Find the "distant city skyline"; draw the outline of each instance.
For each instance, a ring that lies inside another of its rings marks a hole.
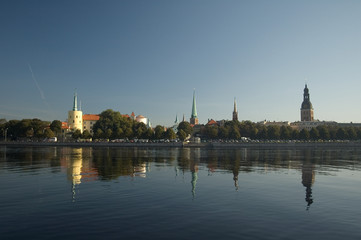
[[[0,26],[2,30],[2,38],[0,42],[0,77],[2,85],[0,92],[0,118],[13,119],[38,118],[44,120],[66,120],[68,111],[72,109],[75,87],[84,114],[98,114],[109,108],[127,115],[134,112],[148,117],[153,125],[173,126],[176,114],[180,120],[184,114],[187,121],[191,118],[193,89],[196,89],[197,115],[200,124],[205,124],[208,119],[232,119],[235,97],[237,101],[238,120],[264,121],[299,121],[305,82],[310,90],[315,119],[342,122],[361,122],[361,96],[358,91],[361,87],[361,17],[359,13],[361,2],[356,0],[340,1],[333,0],[307,1],[214,1],[92,1],[13,1],[5,0],[0,2]]]

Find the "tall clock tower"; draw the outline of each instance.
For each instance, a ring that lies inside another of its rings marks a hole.
[[[309,89],[308,88],[306,83],[304,90],[303,99],[303,101],[301,107],[301,121],[314,121],[314,112],[312,104],[310,101]]]

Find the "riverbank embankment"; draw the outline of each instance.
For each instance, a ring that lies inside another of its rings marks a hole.
[[[12,146],[16,147],[37,146],[65,147],[119,147],[156,148],[168,148],[172,147],[179,148],[212,148],[216,149],[229,148],[293,148],[321,148],[338,147],[336,148],[344,147],[361,148],[361,141],[336,141],[334,142],[253,142],[229,143],[219,142],[197,143],[184,143],[180,142],[160,143],[122,143],[100,142],[0,142],[0,146]]]

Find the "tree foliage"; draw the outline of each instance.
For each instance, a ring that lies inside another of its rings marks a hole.
[[[58,120],[54,120],[50,125],[50,129],[55,133],[53,134],[57,134],[57,135],[61,133],[62,127],[62,122]]]
[[[45,133],[50,124],[49,122],[40,120],[35,118],[35,119],[12,120],[11,120],[7,122],[2,122],[2,124],[0,124],[0,129],[2,129],[2,134],[3,138],[6,130],[7,139],[10,140],[20,140],[29,138],[30,139],[34,139],[40,140],[45,137]]]
[[[119,112],[109,109],[102,112],[99,116],[99,120],[93,125],[94,138],[101,139],[121,139],[126,138],[131,139],[135,138],[142,139],[149,139],[153,138],[153,130],[149,128],[142,122],[138,122],[126,116],[122,116]]]
[[[72,138],[78,140],[76,139],[80,139],[82,136],[82,134],[80,130],[78,129],[76,129],[72,134]]]
[[[255,123],[248,121],[239,122],[237,121],[227,121],[224,125],[220,126],[216,125],[209,126],[209,125],[204,126],[201,132],[204,138],[213,139],[240,139],[240,137],[244,137],[252,139],[267,140],[307,140],[361,140],[361,128],[357,127],[348,127],[320,125],[315,128],[298,130],[289,126],[266,125],[259,123]]]
[[[165,133],[164,135],[166,139],[170,139],[171,140],[176,139],[176,134],[172,128],[168,128]]]
[[[178,131],[182,130],[188,135],[192,133],[193,129],[189,122],[183,121],[178,125],[177,129]]]
[[[86,139],[91,139],[92,137],[91,133],[87,130],[85,130],[82,134],[81,138]]]
[[[157,125],[154,130],[154,138],[156,139],[160,139],[164,138],[164,132],[165,134],[164,128],[163,126]]]

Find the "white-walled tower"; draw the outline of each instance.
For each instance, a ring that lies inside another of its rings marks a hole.
[[[77,93],[75,92],[74,94],[73,109],[72,111],[68,111],[68,125],[71,130],[74,131],[78,128],[81,132],[82,134],[83,130],[83,116],[81,109],[78,110],[77,101]]]

